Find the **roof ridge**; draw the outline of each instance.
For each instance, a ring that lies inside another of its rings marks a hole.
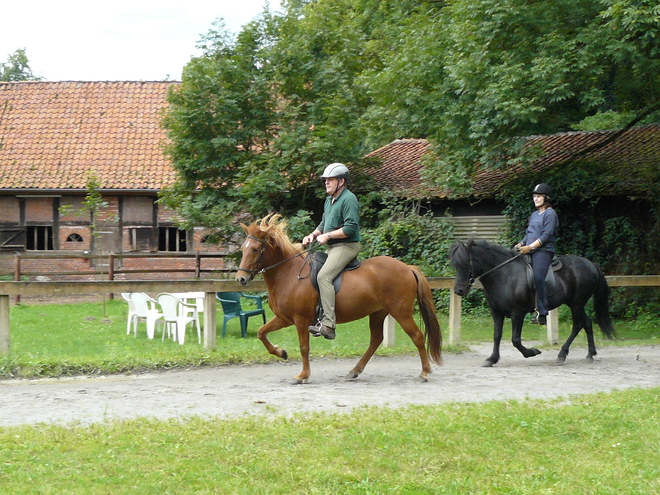
[[[589,131],[566,131],[557,133],[549,134],[543,134],[539,135],[537,134],[526,136],[525,135],[524,139],[537,139],[542,138],[546,139],[550,137],[561,136],[568,136],[581,135],[590,134],[588,135],[609,134],[618,132],[624,129],[622,126],[621,128],[607,129],[603,130]],[[660,128],[660,123],[652,123],[632,127],[625,132],[627,132],[640,130],[646,128],[656,127]]]

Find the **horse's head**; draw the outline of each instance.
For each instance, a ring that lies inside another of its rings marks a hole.
[[[515,258],[515,253],[510,249],[498,244],[481,239],[470,238],[467,242],[457,242],[452,245],[449,252],[450,261],[457,273],[455,281],[454,292],[460,296],[465,296],[475,281],[485,276],[502,276],[502,272],[498,268]]]
[[[473,264],[471,251],[473,244],[473,240],[471,239],[466,242],[456,242],[450,247],[449,254],[450,262],[456,271],[456,275],[454,289],[454,293],[462,297],[467,295],[475,280],[473,270]]]
[[[279,214],[270,214],[262,219],[248,226],[240,224],[246,234],[246,238],[240,249],[242,253],[241,261],[236,276],[237,282],[242,286],[246,286],[254,277],[258,273],[267,269],[283,258],[301,250],[291,243],[286,234],[286,223]]]
[[[246,286],[254,277],[262,267],[262,263],[267,241],[265,239],[251,233],[253,225],[247,226],[241,223],[241,226],[247,235],[245,240],[240,249],[242,253],[241,260],[236,276],[237,282],[242,286]]]

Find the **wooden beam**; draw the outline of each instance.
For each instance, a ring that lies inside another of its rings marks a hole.
[[[225,279],[218,279],[200,280],[192,279],[190,280],[173,280],[123,281],[119,280],[107,281],[57,281],[35,282],[0,282],[0,295],[49,296],[65,296],[81,294],[136,292],[158,293],[163,292],[224,292],[228,291],[263,292],[267,290],[266,283],[260,280],[251,282],[249,286],[245,287],[240,286],[235,280]]]
[[[648,286],[660,286],[660,275],[622,275],[618,276],[605,276],[609,286],[616,287]]]

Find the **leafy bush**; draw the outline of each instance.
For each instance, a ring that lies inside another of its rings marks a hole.
[[[394,257],[408,264],[417,266],[428,276],[448,276],[450,272],[447,253],[452,240],[453,226],[446,218],[433,217],[430,212],[420,215],[417,207],[413,204],[392,200],[379,213],[379,223],[375,228],[362,229],[363,243],[362,257],[371,257],[385,255]]]

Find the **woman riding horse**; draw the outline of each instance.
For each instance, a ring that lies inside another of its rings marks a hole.
[[[484,361],[483,366],[492,366],[500,360],[499,348],[502,336],[504,319],[511,317],[513,345],[527,358],[541,354],[539,350],[522,345],[522,329],[525,316],[534,309],[535,301],[534,291],[527,279],[527,263],[519,253],[500,245],[483,240],[470,239],[466,242],[455,242],[449,250],[450,261],[456,270],[454,292],[461,297],[465,297],[476,280],[481,282],[486,300],[490,309],[494,325],[494,342],[492,355]],[[609,288],[602,270],[585,258],[569,255],[561,257],[562,268],[555,273],[555,286],[548,298],[549,310],[566,303],[571,310],[573,324],[571,334],[560,350],[556,362],[560,364],[565,362],[571,344],[581,329],[585,329],[588,341],[588,351],[587,360],[592,361],[596,353],[591,319],[585,313],[585,305],[592,296],[596,320],[604,335],[610,338],[614,336],[614,330],[609,314]]]

